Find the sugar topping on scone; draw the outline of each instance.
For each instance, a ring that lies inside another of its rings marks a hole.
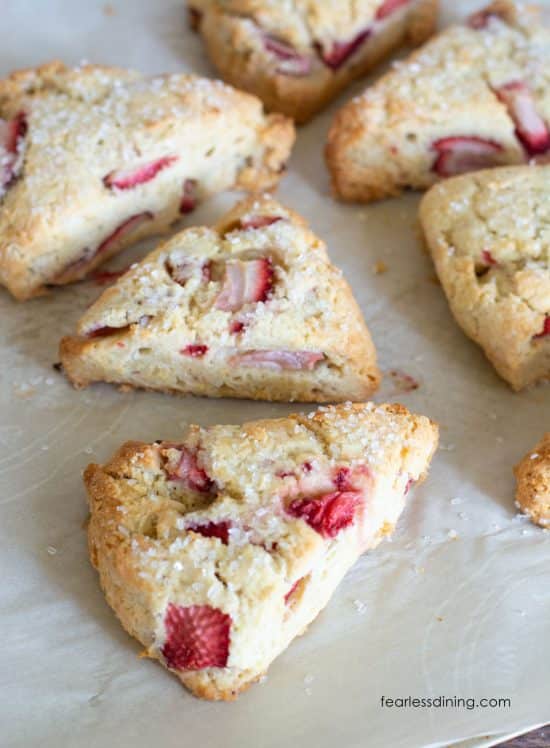
[[[379,378],[375,350],[360,311],[341,272],[330,263],[324,244],[310,231],[303,219],[267,196],[243,201],[214,228],[196,227],[181,232],[128,271],[92,305],[79,322],[77,336],[63,339],[60,356],[66,373],[74,384],[81,387],[98,380],[181,393],[290,401],[295,400],[319,402],[365,399],[378,385]]]
[[[71,69],[57,62],[36,69],[14,73],[0,82],[0,281],[20,300],[44,292],[46,287],[77,280],[125,246],[149,235],[165,231],[173,222],[193,209],[198,199],[235,186],[248,190],[269,189],[277,184],[295,138],[292,123],[281,115],[264,116],[260,100],[217,82],[186,75],[146,76],[122,69],[87,66]]]
[[[211,699],[231,699],[263,675],[272,661],[304,630],[328,602],[337,584],[359,556],[391,533],[401,513],[411,486],[424,477],[437,444],[437,427],[425,417],[412,415],[400,405],[347,404],[281,419],[250,422],[240,426],[191,427],[179,442],[126,443],[106,466],[90,465],[84,475],[90,501],[89,543],[91,560],[98,571],[107,599],[127,631],[145,645],[147,653],[172,671],[194,694]]]
[[[436,21],[438,0],[325,0],[321,3],[316,0],[295,0],[285,3],[268,0],[188,0],[191,26],[203,35],[210,58],[227,81],[259,96],[269,109],[282,112],[301,122],[307,121],[353,80],[363,75],[389,53],[405,41],[415,44],[421,43],[432,33]]]
[[[536,446],[515,466],[514,471],[517,483],[516,498],[516,505],[534,522],[545,528],[550,528],[550,432],[547,432]]]
[[[329,133],[327,158],[336,194],[343,199],[368,201],[396,194],[406,188],[424,189],[442,178],[490,167],[519,164],[533,158],[544,158],[550,151],[550,31],[530,8],[504,0],[499,1],[470,18],[467,24],[448,28],[428,42],[407,60],[395,63],[393,70],[340,110]]]
[[[516,390],[550,377],[550,205],[548,199],[549,165],[510,167],[485,171],[454,178],[433,187],[424,197],[420,209],[420,219],[438,274],[454,315],[466,334],[480,345],[501,376]]]

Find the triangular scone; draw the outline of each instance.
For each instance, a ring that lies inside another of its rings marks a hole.
[[[259,96],[269,109],[287,114],[299,122],[305,122],[321,109],[353,80],[364,75],[391,52],[404,43],[421,44],[432,34],[437,18],[438,0],[295,0],[289,3],[266,0],[188,0],[192,26],[202,34],[210,58],[226,81]]]
[[[424,196],[420,209],[421,222],[442,285],[456,319],[468,336],[481,346],[499,374],[516,390],[550,377],[550,205],[548,198],[550,181],[550,166],[523,166],[488,170],[455,178],[435,186]]]
[[[33,70],[17,72],[0,82],[0,281],[20,300],[42,293],[46,286],[62,284],[77,280],[124,247],[144,237],[164,231],[205,196],[234,187],[255,191],[277,185],[295,137],[292,122],[281,115],[264,115],[260,100],[220,83],[187,75],[165,75],[149,77],[125,69],[88,66],[72,69],[55,62]]]
[[[76,386],[85,386],[96,380],[180,393],[286,401],[296,400],[318,402],[366,399],[379,383],[375,350],[360,311],[342,274],[330,263],[324,244],[311,232],[302,218],[266,196],[241,203],[214,228],[196,227],[182,231],[137,264],[100,297],[78,323],[78,337],[63,338],[60,350],[61,360],[68,377]]]
[[[432,39],[406,61],[396,63],[393,70],[340,110],[328,135],[327,158],[336,194],[346,200],[369,201],[397,194],[406,187],[425,189],[441,178],[495,166],[519,164],[550,150],[550,30],[525,6],[498,0],[493,5],[471,17],[467,25],[451,27]]]
[[[412,485],[425,476],[438,439],[438,427],[426,417],[413,415],[401,405],[348,404],[319,409],[316,413],[247,423],[242,426],[191,427],[179,443],[126,443],[106,466],[89,465],[84,476],[90,500],[89,546],[92,563],[98,569],[105,596],[126,630],[146,647],[147,654],[171,670],[196,695],[211,699],[231,699],[264,674],[271,662],[303,631],[328,602],[337,585],[359,556],[392,533]]]

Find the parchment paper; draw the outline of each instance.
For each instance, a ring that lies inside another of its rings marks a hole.
[[[79,315],[102,290],[91,281],[22,305],[0,292],[1,356],[0,418],[1,588],[2,636],[0,722],[1,746],[84,747],[274,746],[401,748],[450,745],[477,748],[550,720],[550,601],[549,536],[515,514],[511,468],[550,426],[549,387],[514,395],[455,324],[418,238],[416,194],[366,207],[339,205],[331,199],[321,153],[334,107],[300,132],[290,170],[279,191],[280,198],[303,214],[328,244],[331,255],[350,280],[374,338],[384,371],[401,370],[420,382],[417,390],[405,393],[399,380],[388,375],[376,401],[395,400],[440,422],[442,444],[427,482],[413,493],[393,539],[357,562],[317,621],[271,667],[268,678],[231,705],[197,701],[155,663],[137,658],[140,647],[123,632],[105,602],[87,558],[84,523],[87,513],[80,471],[91,461],[105,461],[125,439],[176,439],[187,423],[230,422],[287,414],[297,406],[171,397],[140,392],[123,394],[106,385],[76,393],[52,367],[61,335],[71,332]],[[151,72],[190,70],[212,75],[198,39],[187,30],[181,0],[116,0],[109,6],[90,0],[2,0],[0,74],[58,57],[69,63],[88,61],[130,66]],[[380,697],[437,697],[509,697],[511,709],[383,709]],[[214,219],[237,198],[225,195],[196,211],[186,224]],[[109,263],[120,268],[155,245],[151,240]],[[473,10],[474,3],[447,3],[445,21]],[[385,262],[388,272],[374,274],[374,263]],[[364,82],[342,96],[338,104],[365,86]]]

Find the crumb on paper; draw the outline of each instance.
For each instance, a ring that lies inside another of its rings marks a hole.
[[[372,268],[372,272],[377,275],[387,272],[388,268],[387,264],[384,262],[380,260],[378,260],[373,264]]]
[[[400,369],[394,369],[389,371],[389,375],[397,389],[401,393],[409,392],[419,388],[419,382],[413,377]]]
[[[458,538],[458,534],[456,530],[452,529],[448,531],[448,538],[452,540],[456,540]]]
[[[355,599],[353,602],[357,612],[359,615],[363,615],[367,611],[367,607],[365,603],[358,599]]]
[[[33,397],[37,394],[36,388],[26,383],[21,383],[13,386],[15,396],[21,399],[29,399]]]
[[[440,616],[436,616],[436,619],[441,622],[444,621],[444,618]]]
[[[57,548],[54,546],[50,545],[46,547],[47,554],[53,556],[57,554]]]
[[[112,4],[108,3],[103,6],[103,14],[109,17],[116,15],[116,10]]]

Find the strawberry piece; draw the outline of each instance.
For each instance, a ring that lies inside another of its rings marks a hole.
[[[513,81],[502,86],[495,91],[498,98],[506,107],[510,116],[515,124],[516,134],[530,156],[543,153],[550,149],[550,131],[544,120],[537,111],[532,94],[528,86],[522,81]]]
[[[223,544],[227,545],[229,541],[229,530],[231,526],[229,522],[222,521],[220,522],[209,522],[203,525],[197,524],[191,525],[186,528],[188,530],[196,533],[208,538],[217,538],[221,540]]]
[[[482,253],[482,259],[486,266],[497,266],[498,262],[494,259],[490,251],[488,250],[483,250]]]
[[[246,326],[244,322],[242,321],[237,320],[233,320],[230,324],[229,330],[231,334],[238,334],[242,332],[245,328]]]
[[[404,495],[407,495],[409,492],[412,486],[415,482],[414,478],[410,477],[407,482],[404,491]]]
[[[186,179],[183,184],[183,189],[179,207],[180,214],[187,214],[191,212],[195,209],[197,202],[196,191],[197,185],[197,181],[193,179]]]
[[[329,50],[325,49],[318,43],[316,47],[325,65],[333,70],[337,70],[354,54],[355,54],[372,33],[371,29],[368,28],[358,33],[353,39],[346,42],[334,42]]]
[[[215,487],[215,483],[208,475],[205,470],[198,465],[197,457],[196,453],[185,447],[177,448],[181,450],[181,455],[178,463],[173,471],[169,473],[168,480],[180,480],[185,482],[190,489],[203,493],[210,493]]]
[[[110,251],[117,243],[135,231],[143,224],[153,219],[153,213],[146,211],[130,217],[120,225],[102,242],[98,246],[93,256],[94,257],[101,253]]]
[[[237,311],[245,304],[266,301],[273,284],[273,266],[271,260],[266,257],[254,260],[243,262],[239,260],[230,261],[226,263],[222,290],[218,296],[215,304],[216,308],[226,311]]]
[[[349,467],[340,467],[342,468],[337,468],[334,476],[333,481],[337,489],[342,492],[345,491],[353,490],[353,487],[350,481],[351,477],[351,471]]]
[[[281,216],[258,215],[254,215],[240,220],[240,229],[256,229],[266,227],[282,220]]]
[[[270,369],[274,371],[291,370],[313,370],[318,362],[324,360],[324,354],[310,351],[265,350],[254,350],[232,356],[230,360],[230,364],[246,367],[254,367]]]
[[[148,182],[154,179],[159,172],[167,168],[179,160],[177,156],[165,156],[154,161],[128,169],[115,170],[106,175],[103,179],[103,183],[107,188],[112,189],[124,190],[131,189]]]
[[[263,34],[263,40],[265,49],[271,53],[280,61],[276,72],[286,75],[300,77],[308,75],[311,70],[311,59],[306,55],[301,54],[291,45],[267,34]]]
[[[375,16],[377,20],[382,20],[410,2],[410,0],[385,0],[382,4],[378,9]]]
[[[312,472],[313,468],[313,467],[311,463],[312,462],[306,461],[302,464],[302,468],[303,472],[308,473]]]
[[[115,281],[122,276],[129,270],[129,266],[116,271],[100,270],[93,272],[90,277],[96,284],[102,286],[110,283]]]
[[[491,7],[471,14],[467,19],[467,24],[471,29],[479,30],[487,28],[492,19],[496,19],[497,18],[502,21],[506,20],[504,13],[499,12],[497,8]]]
[[[294,517],[303,519],[313,529],[325,538],[333,538],[342,530],[350,526],[354,522],[356,510],[362,502],[362,493],[355,491],[342,492],[338,491],[315,498],[303,498],[293,500],[287,508],[287,512]]]
[[[304,577],[301,577],[297,580],[296,580],[284,597],[284,601],[286,605],[290,605],[289,604],[294,593],[300,584],[300,583]]]
[[[195,358],[201,358],[206,354],[208,350],[208,346],[201,344],[189,344],[183,349],[179,352],[185,355]]]
[[[473,136],[457,136],[443,138],[434,142],[432,147],[437,151],[438,155],[432,168],[439,176],[446,177],[497,165],[498,154],[502,151],[502,146],[496,142]]]
[[[19,152],[21,148],[21,143],[27,132],[28,128],[26,116],[22,111],[12,119],[7,121],[0,119],[0,190],[8,187],[13,180],[15,175],[15,170]]]
[[[547,315],[544,322],[542,332],[538,333],[533,336],[533,339],[539,339],[550,335],[550,315]]]
[[[169,668],[177,670],[199,670],[211,667],[225,667],[229,656],[230,634],[232,621],[231,617],[220,610],[207,605],[179,606],[169,602],[164,619],[166,631],[166,640],[161,652]]]

